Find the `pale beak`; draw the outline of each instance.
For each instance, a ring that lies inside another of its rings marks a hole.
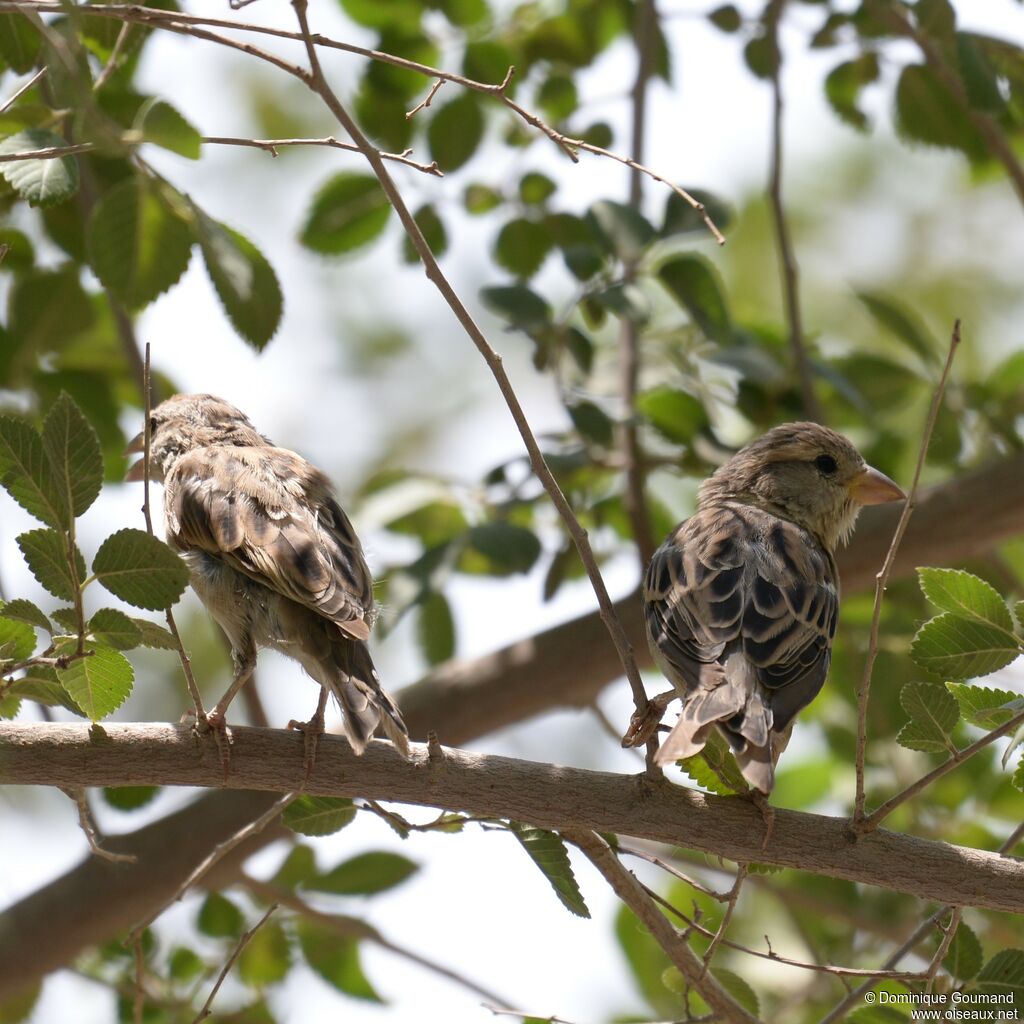
[[[906,500],[906,495],[898,485],[888,477],[875,468],[868,466],[850,482],[849,489],[852,498],[860,505],[874,505],[899,500]]]
[[[144,452],[145,448],[145,437],[144,432],[140,432],[129,442],[124,451],[124,455],[140,454]],[[129,468],[124,479],[127,481],[135,482],[142,481],[145,475],[145,468],[144,459],[141,459]]]

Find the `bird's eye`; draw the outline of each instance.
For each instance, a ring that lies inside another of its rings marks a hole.
[[[831,455],[823,454],[817,457],[814,461],[815,466],[824,474],[829,475],[835,473],[838,467],[835,459]]]

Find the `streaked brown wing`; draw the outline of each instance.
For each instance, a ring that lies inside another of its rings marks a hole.
[[[182,550],[198,548],[222,559],[251,578],[330,619],[351,636],[365,641],[373,615],[372,579],[351,524],[331,494],[329,485],[320,472],[292,452],[272,447],[217,447],[201,448],[181,458],[164,484],[169,543]]]

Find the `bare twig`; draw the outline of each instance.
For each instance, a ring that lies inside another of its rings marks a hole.
[[[943,936],[926,972],[926,993],[931,993],[934,986],[935,979],[951,945],[962,918],[962,908],[956,906],[952,911],[949,923],[943,929]]]
[[[585,830],[565,830],[562,835],[583,852],[623,902],[633,911],[680,972],[685,980],[704,1000],[721,1021],[731,1024],[757,1024],[758,1018],[743,1007],[723,988],[713,975],[704,971],[704,966],[680,934],[658,910],[643,887],[633,875],[622,866],[611,847],[596,833]]]
[[[34,150],[28,150],[11,154],[0,154],[0,163],[15,162],[33,160],[46,160],[62,158],[90,151],[95,148],[91,142],[72,145],[42,148]]]
[[[100,74],[96,79],[93,85],[93,91],[97,92],[106,83],[116,70],[118,63],[131,31],[132,25],[128,22],[123,22],[109,57]]]
[[[113,853],[103,848],[100,844],[98,832],[92,819],[84,788],[63,788],[63,792],[75,803],[78,813],[79,825],[87,840],[90,851],[97,857],[112,863],[135,863],[137,858],[132,855]]]
[[[773,109],[769,184],[768,193],[779,260],[790,347],[799,380],[804,413],[810,419],[824,423],[823,411],[814,389],[814,376],[805,341],[799,295],[799,271],[791,238],[782,195],[783,159],[783,98],[781,84],[781,71],[782,59],[778,28],[785,6],[785,0],[774,0],[764,16],[773,50],[771,82],[773,94]]]
[[[733,916],[743,884],[749,872],[749,867],[745,864],[739,864],[734,883],[725,900],[726,905],[724,913],[718,928],[715,932],[704,955],[702,971],[706,972],[719,945],[724,941],[726,932]]]
[[[441,270],[424,236],[384,164],[379,152],[368,140],[326,81],[309,28],[307,16],[307,0],[292,0],[306,48],[310,71],[300,74],[306,84],[322,99],[366,158],[422,261],[428,278],[437,288],[489,367],[528,451],[533,470],[549,495],[572,537],[597,597],[603,620],[615,646],[631,688],[638,712],[646,707],[647,697],[628,638],[616,614],[585,530],[575,515],[544,457],[505,369],[501,357],[491,346],[469,311]]]
[[[525,1020],[540,1020],[548,1024],[572,1024],[574,1023],[562,1017],[538,1013],[531,1013],[499,1006],[486,1002],[481,1005],[495,1016],[513,1017]]]
[[[911,487],[882,567],[876,577],[874,605],[864,669],[858,690],[858,717],[855,765],[856,783],[855,804],[851,824],[856,832],[862,828],[865,815],[865,768],[867,717],[872,672],[878,649],[881,612],[885,588],[901,541],[914,509],[921,474],[955,355],[961,340],[961,321],[955,320],[946,361],[934,394],[924,429]]]
[[[44,77],[48,71],[48,67],[44,67],[39,70],[10,96],[0,107],[0,115],[6,113],[20,97]]]
[[[703,894],[719,902],[724,902],[729,899],[729,893],[716,892],[693,879],[671,864],[653,854],[641,849],[625,846],[620,843],[618,847],[618,853],[639,858],[658,867],[678,880],[688,885]]]
[[[271,905],[253,927],[245,931],[240,937],[232,952],[225,962],[203,1006],[194,1019],[193,1024],[200,1024],[212,1014],[212,1004],[224,981],[246,946],[256,933],[279,907],[276,903]]]
[[[326,147],[359,153],[359,148],[353,144],[340,141],[332,137],[320,138],[254,139],[240,137],[202,136],[200,141],[204,144],[256,148],[268,152],[273,156],[277,156],[277,149],[285,147]],[[410,159],[411,150],[407,150],[402,153],[380,153],[383,159],[400,163],[436,177],[444,177],[435,160],[427,164]]]
[[[423,100],[405,114],[406,120],[411,120],[418,112],[431,106],[433,100],[440,89],[445,83],[444,79],[438,78],[431,87]]]

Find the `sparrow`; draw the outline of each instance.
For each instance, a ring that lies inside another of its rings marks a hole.
[[[376,614],[372,579],[359,540],[323,472],[294,452],[274,446],[238,408],[208,393],[172,396],[152,410],[150,421],[150,477],[163,483],[167,542],[189,566],[191,586],[229,639],[235,674],[230,687],[207,717],[209,727],[224,729],[224,715],[230,702],[253,673],[259,648],[272,648],[297,661],[324,690],[313,722],[322,732],[322,714],[328,690],[343,708],[345,733],[355,752],[361,754],[379,724],[404,755],[408,756],[408,732],[397,706],[382,688],[366,643]],[[128,452],[144,452],[145,430],[128,445]],[[126,480],[144,479],[142,460],[129,469]]]
[[[795,715],[816,697],[828,674],[840,600],[840,583],[834,556],[837,546],[849,538],[861,506],[906,499],[903,492],[892,480],[866,463],[850,440],[814,422],[795,422],[776,427],[731,457],[700,487],[695,515],[676,526],[652,558],[643,585],[644,620],[653,658],[673,686],[683,705],[680,717],[657,752],[656,762],[663,765],[700,753],[712,728],[717,728],[729,744],[746,781],[765,797],[773,790],[776,760],[787,745]]]

